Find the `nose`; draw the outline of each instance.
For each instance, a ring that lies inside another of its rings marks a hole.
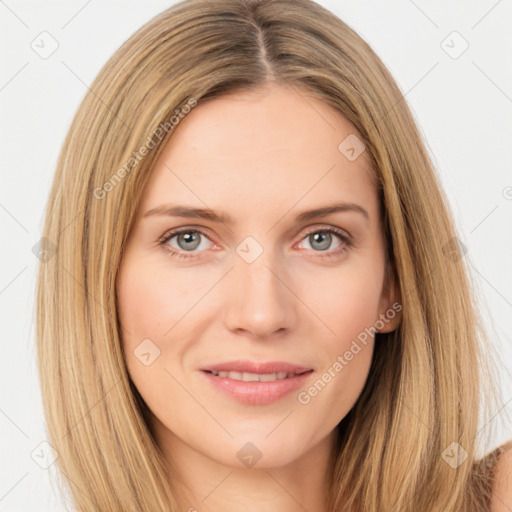
[[[224,322],[227,328],[232,332],[249,335],[262,339],[271,337],[275,333],[281,334],[294,328],[297,320],[297,300],[293,292],[289,277],[276,263],[269,251],[264,251],[262,255],[252,263],[247,262],[235,255],[234,268],[225,279],[226,293],[226,301],[224,311]]]

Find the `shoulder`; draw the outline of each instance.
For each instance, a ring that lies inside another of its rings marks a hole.
[[[492,492],[490,512],[510,512],[512,509],[512,440],[499,447],[501,452],[497,460],[494,472],[493,487]]]

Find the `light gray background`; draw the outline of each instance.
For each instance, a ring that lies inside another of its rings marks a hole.
[[[54,465],[48,471],[39,467],[30,455],[46,439],[35,362],[33,303],[38,260],[31,251],[40,238],[42,218],[59,150],[73,115],[92,80],[117,47],[147,20],[174,3],[169,1],[136,1],[79,0],[52,2],[0,0],[0,36],[3,60],[0,69],[1,140],[0,165],[1,172],[0,211],[2,254],[0,269],[0,300],[2,347],[0,369],[2,392],[0,403],[1,455],[0,472],[0,511],[65,510],[51,483]],[[454,1],[362,1],[319,1],[342,18],[369,42],[396,78],[417,119],[449,197],[474,276],[490,335],[505,364],[511,361],[512,331],[512,174],[511,170],[512,112],[512,41],[509,30],[512,25],[512,3],[506,0]],[[512,391],[510,380],[503,380],[505,402],[494,420],[498,422],[511,407]],[[30,46],[52,47],[45,30],[58,42],[58,49],[44,60]],[[512,437],[510,427],[500,427],[494,446]],[[470,47],[455,59],[463,47],[465,39]]]

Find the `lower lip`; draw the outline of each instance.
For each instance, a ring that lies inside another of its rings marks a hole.
[[[293,377],[267,382],[248,382],[217,376],[205,371],[201,372],[206,376],[213,386],[242,403],[253,405],[263,405],[275,402],[303,385],[313,372],[312,370]]]

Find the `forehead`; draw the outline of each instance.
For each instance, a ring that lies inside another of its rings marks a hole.
[[[323,102],[294,87],[271,85],[255,92],[230,94],[198,105],[180,121],[154,167],[142,198],[141,210],[145,211],[155,205],[179,198],[198,206],[219,207],[262,208],[291,207],[300,200],[300,207],[317,206],[320,198],[323,202],[350,201],[365,201],[369,210],[376,206],[377,191],[372,178],[373,171],[364,152],[356,159],[349,159],[339,144],[354,137],[361,138],[352,125]]]

